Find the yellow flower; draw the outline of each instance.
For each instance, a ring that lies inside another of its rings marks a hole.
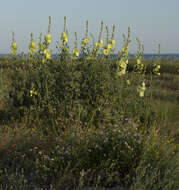
[[[115,40],[111,40],[111,43],[114,47],[115,43]]]
[[[62,36],[63,40],[64,38],[68,38],[67,34],[64,32],[63,31]]]
[[[126,81],[127,85],[130,85],[130,83],[131,85],[130,80],[128,80]]]
[[[99,47],[101,48],[103,44],[103,42],[104,41],[100,40],[99,40],[98,44],[99,42]]]
[[[69,42],[68,41],[68,36],[64,31],[61,36],[61,40],[65,43]]]
[[[141,55],[138,59],[137,57],[137,64],[135,66],[136,72],[141,73],[144,71],[144,64],[142,62],[142,58]]]
[[[127,59],[125,63],[125,60],[121,59],[119,64],[121,68],[126,69],[126,63],[128,63],[128,61]]]
[[[110,42],[108,45],[107,43],[107,48],[110,49],[112,48],[112,44]]]
[[[39,42],[37,46],[38,49],[42,51],[43,49],[43,44]]]
[[[137,59],[137,64],[140,65],[141,64],[141,60],[139,59]]]
[[[160,76],[160,71],[159,73],[160,67],[160,65],[158,64],[154,64],[154,70],[153,68],[154,74],[156,74]]]
[[[121,70],[117,72],[118,76],[124,75],[126,72],[126,68],[128,63],[128,59],[126,59],[126,60],[122,58],[119,63],[120,69]]]
[[[50,59],[51,57],[51,53],[49,49],[45,49],[44,52],[46,59]]]
[[[45,37],[45,42],[46,40],[47,44],[50,44],[52,39],[51,36],[51,34],[47,34]]]
[[[139,91],[139,95],[140,97],[144,97],[144,91]]]
[[[110,48],[113,48],[115,45],[115,40],[110,40],[109,45],[110,43]]]
[[[95,47],[97,47],[102,48],[103,42],[102,40],[98,40],[100,41],[96,42]]]
[[[36,47],[35,42],[36,41],[32,41],[31,43],[31,47],[35,48]]]
[[[122,53],[124,54],[128,54],[128,46],[127,46],[123,48],[122,49]]]
[[[103,50],[103,54],[107,56],[109,53],[109,49],[104,48],[106,49]]]
[[[126,72],[126,70],[124,69],[120,70],[122,71],[117,72],[117,75],[120,76],[124,75]]]
[[[29,54],[31,55],[36,51],[35,42],[36,41],[32,41],[29,46]]]
[[[16,42],[14,42],[16,41],[12,42],[11,47],[11,55],[15,55],[18,47]]]
[[[14,42],[13,41],[12,46],[14,49],[17,49],[17,44],[18,43]]]
[[[89,39],[88,38],[84,38],[83,40],[83,44],[86,45],[89,43]]]
[[[139,94],[140,97],[143,97],[144,96],[145,88],[146,90],[145,83],[143,80],[141,87],[140,85],[137,89],[137,90]]]
[[[76,48],[74,48],[73,51],[73,55],[76,57],[80,56],[79,55],[79,50]]]
[[[112,45],[110,44],[106,44],[104,47],[105,49],[109,49],[109,51],[112,47]]]
[[[145,90],[145,82],[143,80],[142,85],[142,90]]]
[[[32,89],[31,91],[30,89],[30,96],[37,95],[37,92],[36,91]]]
[[[99,42],[96,42],[95,47],[93,48],[98,48],[99,46]]]

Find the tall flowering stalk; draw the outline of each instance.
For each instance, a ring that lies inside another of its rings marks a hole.
[[[37,46],[38,50],[38,53],[41,54],[43,52],[44,48],[44,46],[42,42],[42,33],[40,33],[39,41]]]
[[[109,42],[109,30],[107,24],[105,28],[106,28],[106,45],[104,45],[103,50],[103,55],[108,56],[110,52],[111,47],[112,48],[111,44],[107,43]]]
[[[115,30],[115,26],[114,24],[112,31],[111,41],[110,39],[109,41],[109,30],[107,25],[106,28],[106,44],[103,49],[103,55],[108,56],[111,52],[114,53],[115,42],[114,37]]]
[[[153,68],[153,73],[156,75],[160,76],[160,43],[158,46],[158,58],[156,62],[154,63]]]
[[[10,50],[11,48],[11,56],[15,56],[17,52],[18,47],[16,42],[15,39],[15,35],[13,31],[12,33],[12,40]]]
[[[91,36],[93,40],[93,46],[92,51],[90,55],[90,58],[95,59],[97,59],[99,52],[103,45],[103,42],[101,38],[102,38],[103,26],[103,24],[105,23],[101,22],[99,34],[98,39],[98,40],[95,44],[95,39],[93,35],[91,33]]]
[[[138,48],[137,52],[135,56],[136,60],[136,64],[134,66],[134,71],[139,74],[140,78],[141,84],[138,85],[137,90],[137,91],[139,95],[139,97],[144,97],[144,94],[146,90],[146,88],[144,80],[146,68],[144,64],[143,63],[143,57],[144,47],[141,43],[139,39],[137,37]]]
[[[87,56],[90,52],[89,48],[89,44],[88,29],[88,21],[86,21],[86,28],[85,37],[82,39],[81,44],[81,57],[83,58],[87,57]]]
[[[114,41],[115,28],[116,28],[114,24],[113,26],[111,40],[108,42],[111,44],[112,48],[111,49],[111,53],[113,53],[114,55],[115,47],[115,39]]]
[[[66,25],[66,17],[64,17],[64,25],[63,32],[62,32],[60,37],[60,41],[57,41],[57,43],[56,47],[58,50],[60,55],[60,59],[61,61],[65,61],[65,60],[69,55],[69,48],[68,41],[69,41],[68,37],[68,33]]]
[[[61,35],[61,39],[63,43],[63,44],[67,44],[68,42],[68,35],[66,27],[66,17],[64,17],[64,27],[63,31]]]
[[[123,35],[124,41],[124,47],[123,47],[121,52],[119,52],[118,56],[120,59],[118,60],[117,58],[117,63],[118,67],[117,70],[117,74],[118,76],[122,76],[122,75],[126,74],[126,71],[128,63],[129,49],[129,43],[131,42],[130,37],[130,28],[128,28],[128,35],[126,39],[125,35]]]
[[[75,39],[74,44],[74,48],[72,52],[73,59],[74,58],[78,58],[79,57],[79,53],[78,44],[77,34],[75,31]]]
[[[36,45],[33,37],[33,33],[31,33],[31,37],[29,47],[29,52],[28,53],[29,57],[32,57],[36,51]]]
[[[136,65],[134,67],[135,72],[140,74],[144,74],[145,72],[145,67],[142,61],[143,61],[143,56],[144,48],[142,44],[141,46],[141,43],[139,39],[137,37],[136,41],[137,39],[138,46],[138,50],[136,56],[135,54],[136,61]]]
[[[51,59],[51,52],[49,48],[50,42],[51,44],[52,38],[50,33],[51,23],[51,18],[49,15],[49,19],[48,32],[45,36],[44,38],[43,49],[43,53],[44,57],[43,62],[44,62],[49,59]]]
[[[129,48],[127,44],[126,45],[126,46],[122,48],[121,55],[122,55],[118,65],[118,69],[117,74],[118,76],[122,76],[122,75],[126,74],[126,71],[128,63],[128,52],[129,54],[128,48]]]

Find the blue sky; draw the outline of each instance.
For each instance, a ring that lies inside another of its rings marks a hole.
[[[135,53],[137,46],[135,38],[138,37],[144,45],[145,53],[157,53],[157,49],[159,42],[161,45],[161,53],[179,53],[179,0],[1,0],[0,13],[0,53],[9,53],[9,48],[11,41],[11,34],[13,30],[15,33],[15,38],[19,47],[19,52],[26,52],[28,47],[31,31],[37,41],[41,31],[44,35],[47,31],[48,25],[48,16],[52,16],[52,24],[51,31],[53,40],[51,48],[54,53],[56,41],[58,40],[63,29],[63,17],[67,15],[67,25],[70,32],[71,45],[73,46],[74,32],[78,32],[79,38],[83,38],[85,26],[85,21],[89,20],[89,31],[97,37],[100,22],[103,21],[111,28],[114,23],[117,29],[115,38],[117,42],[117,45],[120,49],[122,45],[122,33],[126,33],[129,25],[131,28],[131,37],[132,41],[130,49],[132,53]],[[103,36],[105,39],[105,31]]]

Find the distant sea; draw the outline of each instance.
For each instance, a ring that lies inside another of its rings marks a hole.
[[[179,54],[160,54],[160,58],[162,59],[171,60],[179,60]],[[144,54],[143,57],[144,59],[151,60],[156,59],[158,56],[158,54]],[[11,55],[9,54],[0,54],[0,58],[4,57],[8,57]],[[134,54],[130,54],[130,56],[128,57],[133,58],[134,56]],[[54,54],[51,56],[54,58],[57,56]]]
[[[160,54],[160,58],[162,59],[171,60],[179,60],[179,54]],[[146,59],[156,59],[158,56],[158,54],[144,54],[143,58]]]

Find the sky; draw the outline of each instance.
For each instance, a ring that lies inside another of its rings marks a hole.
[[[9,53],[12,35],[13,30],[15,33],[15,39],[19,48],[19,52],[27,52],[30,38],[30,33],[32,32],[36,41],[38,41],[41,32],[45,35],[48,29],[48,17],[51,16],[52,20],[51,32],[53,40],[51,46],[52,52],[56,52],[56,41],[60,39],[60,35],[63,30],[63,19],[65,15],[67,18],[67,26],[69,33],[70,45],[73,47],[74,32],[77,32],[79,40],[85,36],[85,21],[88,20],[89,24],[89,31],[97,38],[101,21],[108,26],[111,32],[113,25],[116,25],[116,31],[115,35],[116,45],[116,49],[120,49],[123,43],[122,34],[126,34],[129,26],[131,30],[131,44],[130,49],[131,53],[135,53],[137,49],[136,37],[138,37],[144,46],[144,53],[157,53],[159,43],[161,47],[161,53],[179,53],[179,0],[0,0],[0,54]],[[105,41],[105,30],[103,33],[103,38]]]

